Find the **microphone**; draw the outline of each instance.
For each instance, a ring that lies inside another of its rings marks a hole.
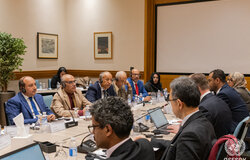
[[[150,114],[151,113],[155,112],[156,110],[164,108],[168,103],[164,105],[163,106],[154,108],[149,110],[146,114],[144,114],[135,120],[136,121],[137,121]]]
[[[82,139],[81,143],[77,148],[78,152],[81,153],[90,153],[96,150],[97,149],[98,149],[95,142],[90,139],[89,139],[86,141],[84,141],[85,139],[91,135],[93,134],[89,134],[87,135]]]
[[[78,121],[75,121],[74,117],[70,111],[71,106],[70,108],[67,103],[66,104],[69,109],[70,110],[68,110],[71,116],[73,121],[67,122],[65,122],[65,127],[68,128],[76,126],[78,126]],[[55,93],[59,96],[62,101],[63,101],[62,97],[57,93],[59,92]]]

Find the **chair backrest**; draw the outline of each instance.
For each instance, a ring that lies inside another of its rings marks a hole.
[[[36,84],[36,87],[39,88],[40,88],[40,85],[39,80],[35,80]]]
[[[51,83],[52,79],[48,79],[48,88],[51,89]]]
[[[4,108],[6,120],[6,124],[7,126],[11,125],[11,123],[6,113],[7,102],[4,102]]]
[[[243,125],[244,123],[244,122],[248,121],[250,117],[249,116],[245,118],[240,122],[239,122],[233,134],[233,135],[239,139],[243,138],[242,137],[242,136],[246,137],[244,136],[247,134],[245,133],[245,135],[242,135],[243,134],[243,130],[246,130],[244,131],[247,132],[247,129],[249,129],[244,127],[247,125]]]
[[[44,101],[47,107],[48,106],[50,108],[53,98],[53,96],[51,95],[46,95],[48,96],[43,96]]]

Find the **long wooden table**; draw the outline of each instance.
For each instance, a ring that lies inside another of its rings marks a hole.
[[[56,143],[60,141],[64,141],[63,147],[64,146],[65,147],[69,147],[69,142],[71,137],[75,137],[77,145],[80,145],[82,140],[85,136],[89,134],[88,127],[86,126],[91,125],[91,120],[85,121],[87,120],[79,119],[78,122],[78,126],[66,129],[58,132],[52,133],[37,133],[31,129],[30,133],[32,134],[32,139],[33,141],[28,142],[26,141],[22,143],[13,143],[9,146],[1,150],[0,151],[0,155],[2,155],[9,152],[30,144],[34,141],[39,142],[43,142],[48,141],[52,143]],[[139,114],[135,116],[146,114],[147,110],[156,107],[161,106],[166,103],[163,103],[155,105],[147,104],[143,107],[142,106],[132,107],[132,111],[137,114]],[[171,140],[174,135],[174,134],[170,133],[169,135],[164,135],[164,139]],[[54,159],[55,152],[49,154],[45,153],[45,156],[49,157],[50,160]],[[78,159],[84,159],[85,155],[85,154],[78,153]],[[130,136],[132,137],[137,136],[142,133],[136,133],[132,131]],[[173,119],[174,117],[173,115],[169,114],[166,115],[168,119]],[[64,149],[68,154],[68,149],[64,148]],[[145,132],[143,133],[148,133],[153,134],[150,132]],[[153,131],[154,128],[149,129]]]

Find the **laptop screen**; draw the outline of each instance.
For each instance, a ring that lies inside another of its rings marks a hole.
[[[168,121],[161,109],[162,108],[158,108],[153,110],[148,110],[148,112],[155,125],[157,129],[163,126],[168,124]]]
[[[35,160],[45,160],[45,158],[41,149],[38,143],[34,143],[30,145],[29,145],[14,151],[6,154],[2,156],[0,156],[0,160],[34,160],[35,157]]]

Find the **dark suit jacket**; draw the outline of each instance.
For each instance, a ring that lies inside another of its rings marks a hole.
[[[246,104],[244,101],[237,92],[237,91],[226,84],[224,85],[223,85],[221,89],[217,95],[215,96],[217,96],[226,102],[230,108],[230,109],[232,113],[232,120],[231,133],[233,133],[233,132],[240,121],[244,119],[245,117],[249,116],[249,113],[247,109]]]
[[[144,139],[140,139],[136,141],[131,141],[133,140],[129,139],[120,146],[113,152],[108,160],[154,160],[155,158],[154,152],[153,149],[148,140]]]
[[[230,109],[226,103],[222,100],[211,93],[210,93],[205,96],[202,99],[199,106],[199,110],[204,113],[209,121],[210,121],[214,128],[217,139],[218,138],[224,135],[229,134],[230,134],[232,122],[232,114]]]
[[[37,120],[37,118],[33,118],[32,112],[27,102],[21,92],[18,93],[18,94],[7,101],[6,112],[7,115],[9,120],[10,120],[11,124],[14,124],[13,120],[18,114],[23,113],[24,119],[24,124],[35,123]],[[48,113],[46,114],[49,115],[54,113],[48,108],[44,102],[43,97],[39,94],[35,94],[34,98],[41,111],[41,113],[44,112]]]
[[[148,94],[145,88],[144,87],[143,82],[139,80],[138,79],[137,86],[138,84],[139,95],[141,92],[143,97],[149,96],[148,95]],[[131,78],[130,76],[128,79],[127,79],[130,84],[132,88],[133,94],[133,99],[134,101],[134,97],[136,94],[136,90],[132,79]]]
[[[96,83],[95,81],[95,84],[89,87],[85,97],[89,100],[88,101],[92,102],[92,103],[99,99],[101,99],[101,94],[102,96],[100,84],[98,80]],[[105,91],[107,91],[107,95],[110,96],[116,96],[116,94],[114,90],[113,85],[112,85]]]
[[[161,144],[162,143],[168,144],[160,160],[207,160],[209,154],[212,147],[212,141],[216,138],[212,124],[208,121],[204,114],[203,114],[199,111],[198,111],[190,117],[189,118],[180,129],[179,131],[171,141],[170,144],[163,140],[161,140]]]

